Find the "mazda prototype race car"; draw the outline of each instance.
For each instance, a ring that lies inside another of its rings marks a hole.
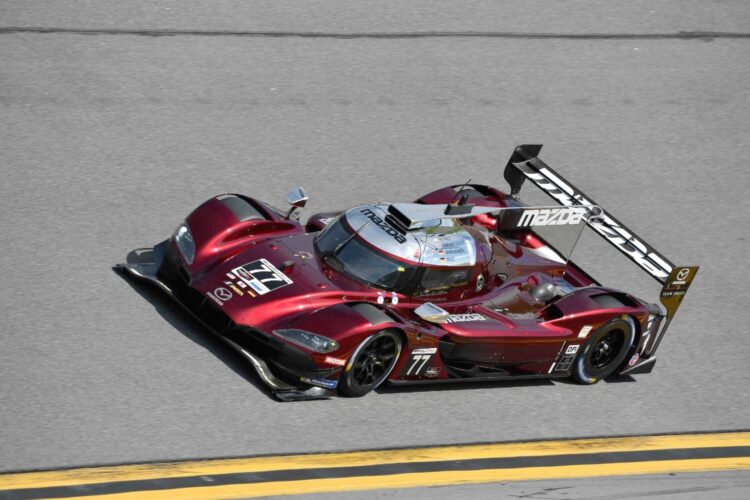
[[[134,250],[119,268],[157,285],[246,358],[275,397],[283,401],[326,398],[336,393],[352,397],[364,395],[386,381],[397,384],[569,377],[585,385],[613,375],[651,372],[660,343],[699,267],[674,265],[538,158],[541,145],[517,146],[503,173],[510,186],[509,194],[486,185],[469,184],[438,189],[410,203],[365,204],[340,212],[316,214],[302,225],[293,214],[308,201],[304,190],[296,187],[287,197],[291,207],[283,212],[262,201],[239,194],[221,194],[195,208],[169,239],[151,248]],[[586,224],[662,284],[659,304],[646,302],[626,292],[603,286],[568,258]],[[520,190],[528,180],[555,200],[551,205],[531,206],[521,203]]]

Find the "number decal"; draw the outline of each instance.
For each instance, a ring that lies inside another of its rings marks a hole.
[[[269,269],[265,264],[260,265],[258,270],[255,270],[251,273],[263,283],[272,282],[282,282],[286,281],[277,275],[277,270],[273,270]],[[260,278],[261,275],[270,275],[270,277],[264,278]]]
[[[430,355],[412,355],[411,365],[408,370],[406,374],[407,376],[412,374],[411,372],[416,368],[413,375],[419,375],[425,365],[427,361],[429,361],[432,356]]]
[[[260,259],[255,261],[245,264],[232,270],[233,273],[260,295],[263,295],[279,288],[293,283],[294,282],[266,259]]]
[[[411,351],[410,358],[406,365],[406,371],[404,372],[404,376],[423,376],[430,365],[430,361],[437,351],[437,348],[418,348]]]

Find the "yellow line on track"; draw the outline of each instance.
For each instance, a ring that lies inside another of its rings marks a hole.
[[[604,476],[621,476],[641,474],[682,473],[727,470],[750,470],[750,457],[731,458],[660,461],[543,467],[414,473],[379,476],[367,476],[244,484],[185,488],[159,491],[140,491],[96,496],[74,497],[78,500],[88,499],[115,500],[170,500],[176,498],[183,500],[226,499],[282,495],[322,493],[434,486],[441,486],[531,480],[577,478]]]
[[[395,450],[385,450],[246,458],[144,464],[107,467],[96,467],[39,472],[0,474],[0,491],[11,489],[55,487],[139,480],[179,478],[183,477],[283,470],[320,469],[324,468],[364,466],[397,463],[409,463],[528,456],[542,456],[597,453],[716,447],[750,446],[750,432],[648,436],[565,440],[433,447]],[[337,478],[324,481],[342,481]],[[470,472],[460,472],[464,476]]]

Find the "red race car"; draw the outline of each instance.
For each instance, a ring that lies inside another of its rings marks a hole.
[[[442,188],[409,203],[364,204],[342,212],[316,214],[303,225],[293,214],[308,201],[304,190],[298,187],[288,194],[289,209],[283,212],[262,201],[239,194],[216,195],[195,209],[169,239],[151,248],[134,250],[119,268],[155,284],[246,357],[274,396],[283,401],[326,398],[332,395],[362,396],[387,381],[393,384],[570,377],[586,385],[615,374],[649,373],[654,366],[656,349],[699,268],[674,265],[538,158],[541,145],[518,146],[504,170],[510,194],[485,185],[469,184]],[[586,224],[662,284],[659,305],[601,285],[568,258]],[[519,192],[527,179],[555,200],[554,205],[530,206],[520,202]]]

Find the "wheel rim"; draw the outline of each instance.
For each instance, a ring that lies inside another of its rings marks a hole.
[[[380,382],[390,369],[392,364],[395,360],[397,348],[395,339],[389,335],[385,335],[374,339],[362,350],[355,361],[352,368],[352,379],[355,384],[362,388],[367,388],[375,385]]]
[[[624,343],[624,335],[618,331],[613,331],[608,333],[601,338],[592,346],[590,363],[593,368],[598,370],[604,368],[612,362],[619,355]]]

